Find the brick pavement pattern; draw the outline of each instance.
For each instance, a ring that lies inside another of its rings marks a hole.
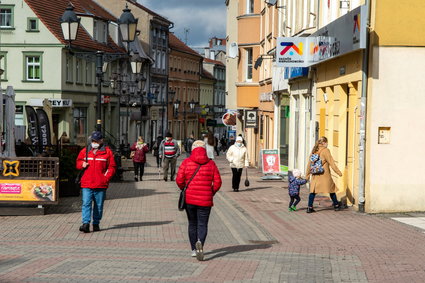
[[[78,231],[81,220],[81,201],[79,197],[63,198],[58,206],[51,206],[45,216],[0,217],[0,282],[257,282],[425,282],[425,236],[421,230],[392,220],[388,216],[360,214],[349,210],[334,212],[327,198],[318,197],[316,203],[317,213],[306,214],[307,191],[303,189],[299,212],[288,212],[287,182],[263,182],[257,169],[249,169],[251,186],[234,193],[231,188],[231,172],[222,156],[216,159],[224,182],[221,191],[216,195],[211,217],[205,251],[205,261],[199,262],[190,256],[190,247],[187,235],[187,222],[185,213],[177,210],[178,190],[174,182],[164,182],[153,165],[155,161],[150,155],[143,182],[133,182],[131,172],[126,173],[126,182],[112,183],[107,193],[107,198],[100,232],[85,234]]]

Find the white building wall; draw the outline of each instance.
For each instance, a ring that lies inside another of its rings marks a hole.
[[[366,207],[369,212],[421,211],[425,210],[425,180],[423,156],[425,156],[425,121],[424,117],[425,93],[423,85],[424,77],[425,48],[404,47],[374,47],[373,52],[372,70],[370,82],[367,108],[366,190]],[[386,144],[378,144],[378,133],[379,127],[390,127],[390,142]]]

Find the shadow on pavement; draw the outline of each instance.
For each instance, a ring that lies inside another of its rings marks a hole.
[[[157,192],[156,190],[152,189],[143,189],[129,188],[125,190],[115,191],[111,191],[108,195],[108,191],[106,195],[106,200],[119,199],[127,198],[140,197],[145,197],[154,195],[158,195],[175,193],[174,191],[172,192]]]
[[[155,221],[151,222],[136,222],[121,224],[115,225],[111,227],[102,229],[102,230],[106,231],[104,230],[122,229],[127,228],[138,227],[153,226],[164,225],[172,223],[174,221]]]
[[[226,255],[244,252],[261,249],[267,249],[273,246],[270,244],[256,244],[252,245],[241,245],[231,246],[213,250],[205,253],[205,255],[213,255],[203,260],[206,261],[211,260],[215,258],[222,257],[226,256]]]
[[[258,190],[266,189],[270,189],[272,187],[266,186],[268,187],[253,187],[246,189],[240,189],[239,192],[253,191]]]

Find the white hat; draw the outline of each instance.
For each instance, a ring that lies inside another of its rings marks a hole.
[[[294,169],[292,173],[294,177],[301,177],[302,173],[299,169]]]
[[[241,136],[240,137],[239,135],[236,139],[236,141],[241,141],[242,143],[243,139]]]
[[[193,150],[198,147],[202,147],[205,148],[205,142],[201,140],[197,140],[193,142],[192,146],[192,150]]]

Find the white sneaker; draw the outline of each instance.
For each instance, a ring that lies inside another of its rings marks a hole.
[[[195,248],[196,246],[196,256],[198,261],[203,261],[204,256],[203,253],[203,247],[201,241],[198,240],[196,243]]]
[[[197,255],[196,250],[193,250],[191,254],[192,257],[196,257]]]

